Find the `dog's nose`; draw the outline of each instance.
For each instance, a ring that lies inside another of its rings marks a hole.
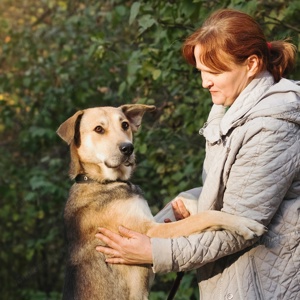
[[[122,143],[119,147],[120,150],[122,154],[129,156],[133,153],[134,148],[133,144],[129,143]]]

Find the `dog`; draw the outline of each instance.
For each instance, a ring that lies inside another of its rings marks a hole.
[[[117,233],[120,225],[145,234],[150,237],[171,238],[182,236],[188,236],[206,230],[214,230],[225,229],[234,231],[248,239],[262,235],[265,231],[264,226],[255,221],[217,211],[211,211],[201,212],[179,221],[168,223],[156,223],[140,188],[129,181],[135,166],[135,160],[134,147],[132,143],[134,134],[140,126],[144,113],[154,111],[154,106],[138,104],[128,104],[118,107],[102,107],[90,108],[79,111],[60,125],[57,131],[58,135],[70,146],[71,160],[69,174],[76,181],[71,188],[64,212],[64,218],[68,248],[68,252],[63,293],[63,300],[144,300],[148,298],[153,276],[150,266],[140,266],[114,265],[105,263],[105,256],[94,249],[100,242],[95,237],[98,227],[105,227]]]

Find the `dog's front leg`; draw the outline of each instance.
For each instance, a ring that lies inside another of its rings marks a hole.
[[[242,236],[248,240],[261,235],[267,230],[262,224],[250,219],[233,215],[218,211],[204,211],[191,216],[176,222],[166,223],[163,224],[159,223],[152,223],[148,225],[146,234],[151,237],[172,238],[174,237],[187,236],[209,230],[220,230],[225,229]]]

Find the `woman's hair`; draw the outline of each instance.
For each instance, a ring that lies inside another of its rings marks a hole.
[[[258,72],[268,70],[273,76],[275,81],[277,82],[291,71],[295,65],[296,53],[296,47],[287,40],[283,40],[268,42],[260,26],[251,16],[239,11],[228,9],[223,9],[215,12],[205,21],[202,27],[197,30],[187,38],[183,45],[182,50],[183,55],[187,62],[195,66],[194,49],[196,45],[201,45],[201,53],[199,58],[202,63],[213,70],[221,72],[230,71],[230,62],[237,64],[242,64],[251,55],[256,55],[259,59],[259,65]]]

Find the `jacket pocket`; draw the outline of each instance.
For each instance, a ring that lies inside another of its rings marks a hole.
[[[263,294],[263,290],[262,288],[260,279],[259,274],[255,260],[255,258],[254,256],[250,256],[251,272],[251,274],[253,282],[255,288],[256,298],[258,300],[264,300],[265,298]]]

